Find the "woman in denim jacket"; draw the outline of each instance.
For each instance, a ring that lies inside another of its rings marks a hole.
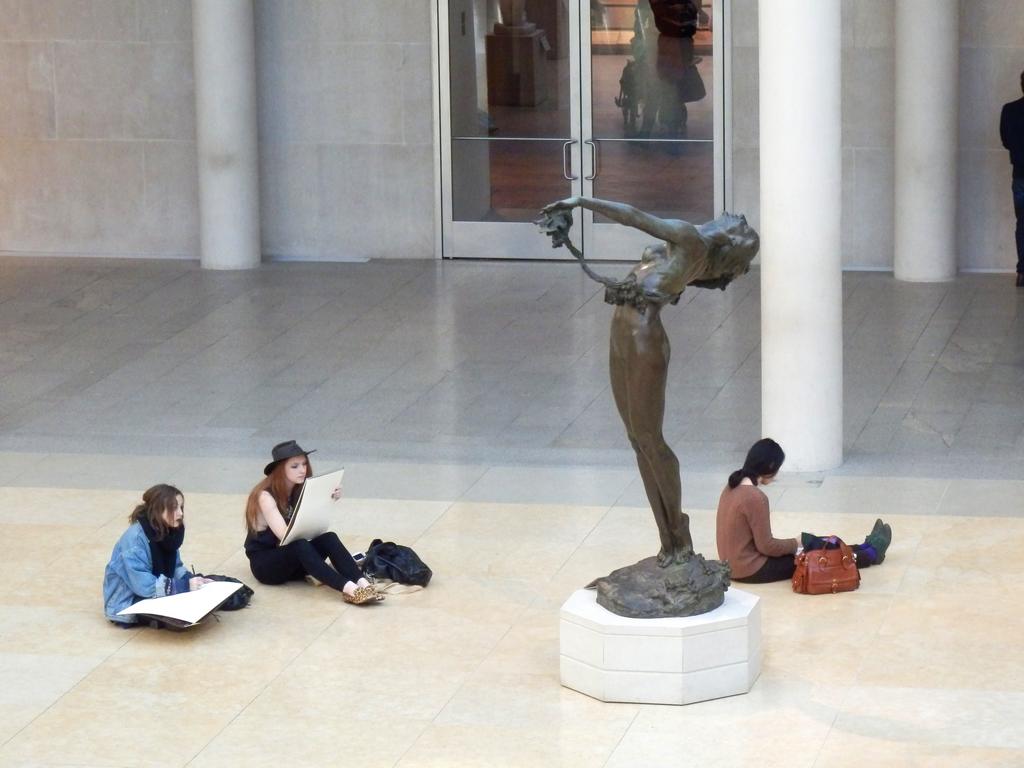
[[[142,599],[164,596],[197,589],[210,580],[194,576],[183,567],[179,551],[184,537],[184,500],[182,492],[171,485],[161,484],[145,490],[141,504],[137,505],[129,517],[130,525],[117,542],[105,570],[103,589],[105,615],[110,621],[124,625],[134,624],[139,620],[135,615],[117,616],[118,612]]]

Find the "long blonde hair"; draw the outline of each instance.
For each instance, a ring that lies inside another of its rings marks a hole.
[[[290,491],[285,474],[285,463],[294,457],[277,462],[269,475],[255,485],[248,497],[245,512],[245,520],[247,532],[257,533],[257,522],[261,513],[259,502],[260,494],[265,491],[271,495],[282,514],[288,509]],[[313,471],[307,455],[303,454],[302,456],[306,463],[307,477],[312,476]]]

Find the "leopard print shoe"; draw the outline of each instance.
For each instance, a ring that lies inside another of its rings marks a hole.
[[[360,605],[373,602],[379,602],[378,593],[370,587],[357,587],[352,595],[343,592],[342,595],[344,601],[351,604]]]

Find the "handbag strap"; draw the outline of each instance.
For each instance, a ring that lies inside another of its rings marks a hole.
[[[850,546],[845,543],[841,538],[835,535],[820,537],[823,542],[833,542],[837,544],[837,548],[842,554],[842,563],[843,567],[852,567],[856,568],[856,558]],[[819,565],[824,566],[828,564],[828,558],[824,553],[817,556]],[[810,552],[827,552],[827,547],[819,550],[810,550]],[[806,550],[803,554],[809,554]]]

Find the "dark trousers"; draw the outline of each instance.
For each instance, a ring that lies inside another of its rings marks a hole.
[[[357,582],[362,573],[348,551],[334,532],[327,532],[311,540],[297,540],[283,547],[252,552],[249,556],[251,571],[259,583],[275,585],[294,580],[301,580],[308,574],[340,592],[348,581]],[[325,558],[329,558],[333,567],[326,565]]]
[[[752,575],[742,578],[734,578],[733,581],[747,583],[766,583],[787,580],[791,579],[795,571],[795,558],[792,554],[784,556],[768,557],[765,563]]]
[[[1012,181],[1012,190],[1016,222],[1015,236],[1017,255],[1017,263],[1016,270],[1018,274],[1024,274],[1024,177],[1015,177]]]
[[[763,565],[753,574],[747,577],[733,579],[733,581],[748,583],[765,583],[788,580],[792,578],[795,571],[795,555],[786,555],[785,556],[769,557]],[[857,557],[857,565],[859,571],[874,564],[874,559],[862,545],[850,545],[850,548]]]

